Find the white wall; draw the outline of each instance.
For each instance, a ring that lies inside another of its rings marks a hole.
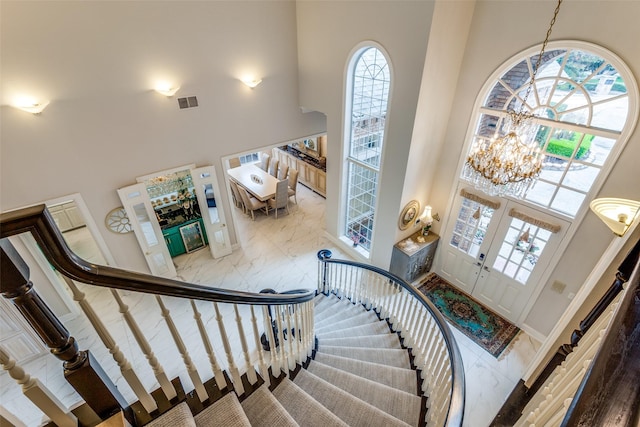
[[[298,103],[295,5],[293,1],[245,2],[48,2],[4,1],[0,4],[2,45],[1,176],[0,206],[3,211],[36,203],[66,194],[81,193],[97,223],[103,224],[105,215],[113,208],[121,205],[115,189],[135,182],[135,177],[184,164],[215,165],[222,183],[221,156],[325,131],[325,117],[318,113],[301,114]],[[134,236],[110,234],[102,225],[101,231],[119,266],[140,271],[148,271]],[[179,111],[176,99],[168,99],[151,90],[158,77],[171,78],[182,86],[177,96],[197,95],[201,107]],[[52,101],[39,117],[7,106],[15,95],[23,92]],[[252,91],[237,79],[247,72],[255,72],[264,82]]]
[[[392,74],[392,83],[386,124],[387,130],[384,148],[381,179],[378,191],[378,206],[371,263],[388,269],[392,248],[397,236],[397,218],[401,210],[402,193],[428,37],[434,3],[430,1],[302,1],[297,3],[300,93],[301,105],[326,113],[329,148],[327,158],[327,211],[337,215],[327,215],[327,231],[336,237],[343,234],[340,211],[342,205],[340,188],[344,158],[342,145],[344,97],[344,76],[353,48],[364,42],[373,41],[381,45],[388,55]]]

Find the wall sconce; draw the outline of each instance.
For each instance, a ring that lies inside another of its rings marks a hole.
[[[35,115],[40,113],[49,105],[50,101],[37,102],[31,99],[25,99],[21,99],[15,102],[14,107],[19,109],[30,113]]]
[[[155,86],[154,90],[163,95],[167,97],[172,97],[180,88],[180,86],[174,87],[169,83],[167,82],[160,82]]]
[[[613,232],[617,236],[622,237],[639,215],[640,211],[640,202],[631,200],[616,198],[601,198],[593,200],[590,204],[591,209]]]
[[[252,89],[259,85],[262,81],[261,79],[249,78],[245,78],[241,80],[245,85]]]

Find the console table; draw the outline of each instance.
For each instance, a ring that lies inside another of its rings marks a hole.
[[[432,232],[426,236],[422,236],[422,231],[420,231],[402,240],[394,245],[392,255],[389,271],[410,283],[417,279],[417,278],[430,271],[439,239],[438,235]]]

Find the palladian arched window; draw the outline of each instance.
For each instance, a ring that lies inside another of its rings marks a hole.
[[[535,138],[544,153],[544,164],[538,180],[525,194],[524,200],[570,218],[576,217],[593,185],[604,178],[611,163],[608,159],[620,153],[636,113],[636,86],[626,66],[613,54],[595,45],[577,42],[554,42],[549,45],[540,65],[532,92],[527,99],[526,111],[534,114]],[[479,113],[475,133],[471,136],[476,140],[490,140],[502,125],[508,109],[519,111],[538,57],[535,48],[500,69],[489,81]]]
[[[348,119],[346,123],[347,128],[345,134],[348,135],[346,159],[346,202],[344,234],[353,242],[354,246],[358,245],[366,251],[370,251],[373,234],[376,203],[376,192],[379,178],[387,108],[387,103],[391,81],[390,71],[385,56],[378,48],[369,46],[359,50],[353,55],[347,78],[346,110]]]

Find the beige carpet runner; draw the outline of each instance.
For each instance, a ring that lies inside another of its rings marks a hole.
[[[193,417],[186,403],[182,403],[147,425],[152,427],[259,426],[300,426],[304,427],[349,426],[373,427],[418,426],[423,399],[418,395],[418,380],[416,371],[412,370],[408,351],[402,347],[397,334],[391,332],[387,322],[379,320],[374,312],[336,297],[320,295],[315,300],[315,323],[318,346],[315,357],[306,369],[301,369],[293,379],[287,377],[271,392],[264,384],[241,402],[233,391]]]

